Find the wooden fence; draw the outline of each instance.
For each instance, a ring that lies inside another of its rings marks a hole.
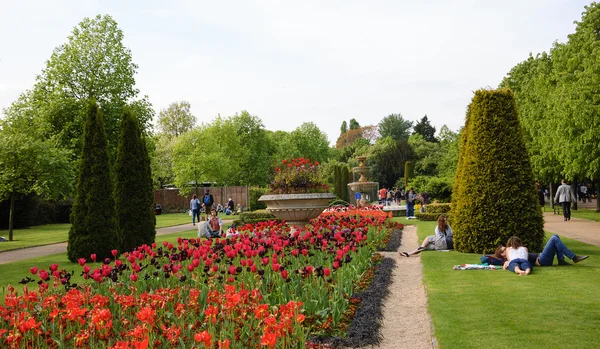
[[[154,192],[154,203],[162,206],[164,212],[184,212],[188,210],[190,205],[190,201],[195,191],[194,190],[185,196],[180,196],[178,188],[165,188],[163,189],[156,189]],[[228,187],[212,187],[208,188],[214,199],[214,207],[219,203],[226,207],[229,198],[232,198],[237,208],[238,203],[246,208],[249,202],[247,186],[232,186]],[[198,195],[201,202],[204,194],[204,188],[198,188]]]

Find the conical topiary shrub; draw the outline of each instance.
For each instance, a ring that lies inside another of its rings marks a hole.
[[[156,220],[152,208],[154,197],[149,155],[137,121],[130,111],[126,110],[123,114],[117,152],[117,159],[115,164],[116,182],[115,195],[116,207],[119,218],[119,251],[127,252],[143,244],[149,245],[155,241],[156,232],[155,227]]]
[[[536,196],[534,179],[515,105],[513,94],[508,88],[498,90],[480,90],[476,92],[467,113],[466,123],[463,132],[456,178],[452,196],[452,227],[454,231],[455,248],[461,252],[480,253],[490,253],[500,244],[504,244],[511,235],[519,236],[531,251],[540,251],[544,236],[543,219]]]
[[[76,189],[76,197],[72,208],[71,219],[72,226],[70,227],[67,253],[69,260],[76,261],[80,258],[90,259],[91,254],[96,254],[99,261],[112,256],[111,250],[118,249],[118,243],[117,236],[118,224],[113,193],[113,187],[107,150],[107,142],[105,134],[102,114],[95,102],[90,102],[84,128],[84,142]]]

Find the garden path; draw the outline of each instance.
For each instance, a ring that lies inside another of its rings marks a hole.
[[[40,257],[52,254],[65,253],[67,252],[67,242],[47,245],[0,252],[0,264],[9,263],[27,259]],[[157,236],[180,232],[194,229],[197,228],[188,223],[188,224],[174,226],[156,229]],[[233,222],[232,220],[223,220],[224,224],[229,224]]]
[[[562,214],[556,215],[550,212],[545,212],[544,217],[545,223],[544,228],[546,231],[577,240],[593,245],[600,246],[600,222],[577,218],[572,217],[570,221],[564,221]]]
[[[410,258],[400,257],[398,252],[382,252],[384,257],[393,258],[396,262],[396,267],[393,272],[390,288],[390,294],[385,301],[383,313],[384,317],[381,332],[383,339],[381,343],[377,348],[390,349],[409,348],[413,349],[432,348],[436,347],[429,313],[427,307],[427,296],[422,280],[422,267],[421,260],[417,255]],[[402,235],[400,250],[415,250],[419,245],[415,226],[405,226]]]

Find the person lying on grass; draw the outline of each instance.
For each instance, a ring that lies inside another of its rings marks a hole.
[[[575,264],[590,257],[586,255],[577,255],[568,248],[564,244],[558,235],[554,234],[548,241],[543,250],[540,254],[532,253],[528,253],[528,261],[532,264],[538,266],[553,266],[554,257],[556,256],[558,261],[558,265],[571,265],[565,260],[565,256],[572,260]],[[506,249],[504,246],[500,246],[496,249],[495,258],[506,259]]]
[[[509,270],[520,275],[528,275],[532,272],[532,267],[528,260],[528,249],[522,245],[522,241],[516,236],[511,236],[507,242],[505,253],[507,260],[504,264],[503,267],[504,270]]]
[[[402,251],[400,254],[401,256],[408,257],[411,255],[417,254],[425,250],[444,250],[453,249],[453,239],[452,230],[450,226],[447,222],[448,220],[446,215],[443,214],[438,217],[437,221],[437,225],[435,229],[435,235],[431,235],[426,237],[420,247],[413,251],[409,252]]]

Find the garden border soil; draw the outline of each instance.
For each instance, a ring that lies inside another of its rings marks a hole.
[[[368,288],[364,291],[353,295],[353,298],[357,298],[361,300],[354,316],[348,330],[346,337],[318,337],[311,339],[312,342],[331,345],[335,348],[342,348],[347,347],[356,348],[371,345],[379,345],[383,337],[381,331],[384,316],[383,311],[384,303],[390,293],[390,288],[392,275],[397,263],[394,259],[385,256],[376,267],[373,279]],[[402,235],[402,229],[392,229],[388,243],[381,251],[396,252],[401,245]]]

